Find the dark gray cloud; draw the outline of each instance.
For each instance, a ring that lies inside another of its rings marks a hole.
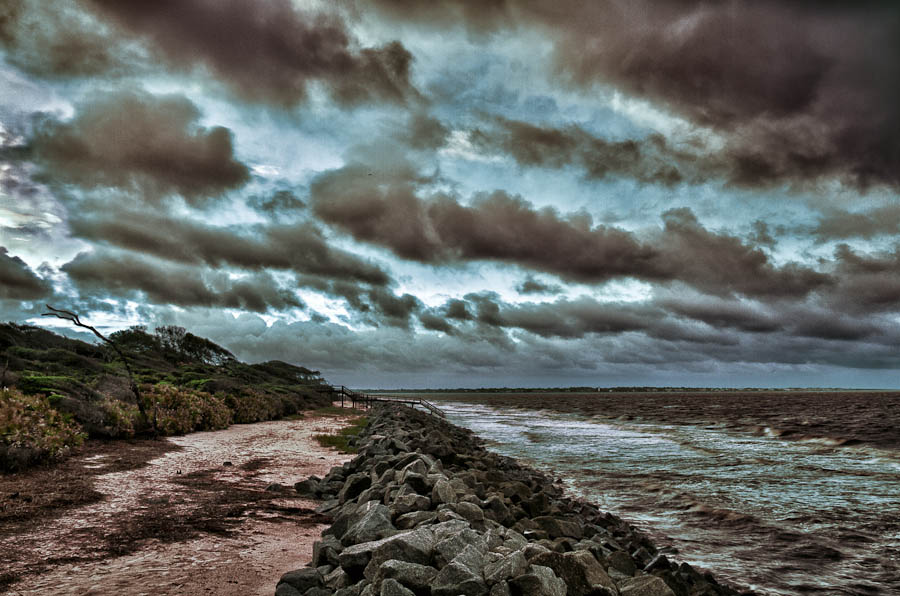
[[[110,0],[87,0],[122,31],[146,42],[152,54],[176,69],[192,72],[198,67],[205,68],[245,100],[289,107],[305,100],[310,82],[326,83],[336,101],[349,106],[377,100],[402,104],[417,94],[409,81],[412,56],[398,41],[374,48],[358,48],[338,16],[303,12],[289,0],[250,2],[243,0],[166,0],[153,2]]]
[[[19,257],[9,255],[5,247],[0,246],[0,299],[23,300],[34,300],[47,296],[51,291],[50,284],[40,277]]]
[[[521,294],[558,294],[564,290],[560,285],[552,284],[548,284],[540,281],[531,276],[527,276],[515,289]]]
[[[377,171],[377,177],[371,176],[374,166],[353,163],[318,176],[311,185],[312,207],[319,218],[350,233],[355,239],[386,247],[402,258],[434,264],[481,260],[503,262],[550,273],[569,280],[594,283],[626,277],[659,282],[681,281],[711,293],[728,294],[802,296],[830,281],[828,277],[809,268],[792,264],[776,268],[763,251],[745,243],[739,238],[705,229],[689,209],[675,209],[664,214],[662,230],[646,238],[612,226],[594,225],[590,216],[582,213],[563,215],[551,208],[537,209],[523,199],[500,191],[477,195],[465,206],[449,195],[421,196],[420,188],[429,183],[408,163]]]
[[[376,327],[389,326],[409,329],[414,315],[420,312],[423,303],[417,298],[409,294],[398,296],[388,287],[363,283],[356,281],[330,279],[321,275],[301,275],[296,279],[299,285],[345,301],[351,312],[349,323]]]
[[[679,280],[712,294],[738,293],[752,296],[787,297],[804,296],[813,290],[831,283],[831,278],[825,274],[800,265],[790,264],[779,267],[774,266],[763,251],[745,243],[739,237],[709,231],[700,224],[693,212],[686,208],[680,208],[663,213],[664,228],[653,244],[657,249],[657,266],[668,273],[671,279]]]
[[[74,117],[66,122],[44,116],[35,127],[24,155],[41,166],[43,179],[53,183],[70,184],[85,188],[111,187],[134,192],[147,199],[154,200],[171,193],[178,193],[193,203],[201,203],[209,197],[240,186],[249,180],[249,169],[235,157],[231,131],[222,127],[205,128],[199,125],[200,111],[192,102],[180,95],[155,96],[139,90],[126,90],[95,96],[79,105]]]
[[[70,220],[72,235],[101,245],[105,244],[148,254],[179,263],[256,270],[273,269],[381,285],[389,283],[389,275],[376,265],[350,253],[331,246],[320,228],[307,221],[287,225],[247,226],[212,226],[172,216],[153,213],[119,210],[96,210],[91,214],[78,214]]]
[[[860,254],[844,244],[838,246],[835,252],[836,277],[841,281],[837,287],[825,297],[834,311],[861,314],[900,311],[900,253],[900,247],[895,246],[893,250],[872,254]]]
[[[584,3],[577,0],[565,0],[552,5],[536,0],[509,0],[480,4],[461,0],[415,6],[405,0],[379,0],[373,4],[391,19],[442,28],[461,22],[477,33],[522,27],[538,29],[554,42],[556,71],[569,83],[586,88],[607,84],[651,101],[721,134],[726,142],[720,157],[729,164],[730,179],[743,186],[782,184],[804,185],[832,177],[861,188],[879,184],[900,186],[900,73],[891,57],[900,53],[900,9],[892,2],[828,3],[788,3],[771,0],[726,2],[683,0]]]
[[[265,272],[257,272],[244,278],[232,279],[227,273],[211,271],[189,266],[175,266],[136,254],[116,251],[95,251],[82,253],[61,268],[85,295],[97,297],[133,297],[139,292],[154,304],[231,308],[261,312],[272,310],[282,311],[292,308],[303,308],[304,304],[288,289],[282,288],[271,275]]]
[[[851,212],[841,209],[835,209],[827,211],[821,216],[813,232],[819,241],[842,240],[854,238],[861,238],[870,239],[880,236],[895,236],[900,235],[900,205],[890,205],[860,212]]]
[[[577,125],[557,128],[497,117],[492,124],[484,128],[475,128],[469,134],[470,141],[483,152],[509,154],[519,165],[552,168],[577,167],[583,170],[588,178],[626,177],[644,183],[671,186],[685,182],[698,182],[713,176],[725,174],[723,165],[714,157],[676,149],[660,134],[653,134],[645,138],[616,141],[607,140],[590,134]]]
[[[359,47],[338,15],[303,11],[289,0],[250,1],[240,0],[165,0],[150,3],[132,0],[77,0],[51,6],[39,0],[12,0],[0,8],[0,44],[6,51],[8,61],[27,72],[46,78],[117,77],[158,71],[161,65],[174,72],[212,75],[245,101],[289,108],[306,100],[310,84],[323,84],[338,103],[349,106],[372,102],[405,103],[420,96],[410,83],[411,53],[397,40],[377,47]]]
[[[0,5],[0,45],[6,52],[6,61],[23,70],[45,78],[67,78],[123,75],[134,70],[134,61],[141,55],[137,49],[130,46],[76,1],[50,3],[39,0],[9,0]]]

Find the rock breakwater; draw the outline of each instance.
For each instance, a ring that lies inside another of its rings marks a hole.
[[[474,433],[408,407],[381,407],[370,417],[370,425],[355,439],[359,455],[320,479],[314,477],[296,484],[297,491],[325,500],[318,510],[333,516],[333,522],[315,545],[310,566],[283,575],[276,588],[276,596],[732,596],[739,593],[685,563],[674,563],[645,536],[619,518],[588,503],[565,496],[557,481],[514,460],[487,451]]]

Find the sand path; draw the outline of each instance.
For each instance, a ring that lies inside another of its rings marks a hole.
[[[0,566],[22,578],[6,588],[12,595],[172,595],[271,596],[280,574],[309,562],[313,544],[328,521],[313,511],[317,504],[294,496],[293,483],[313,475],[324,476],[332,466],[341,464],[350,457],[322,447],[311,437],[343,427],[346,418],[320,417],[294,421],[273,421],[165,439],[176,447],[139,468],[97,475],[92,482],[103,498],[94,503],[65,511],[60,515],[0,538]],[[113,452],[82,458],[86,471],[116,456]]]

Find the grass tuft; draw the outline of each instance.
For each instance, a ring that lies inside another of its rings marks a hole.
[[[350,425],[341,429],[336,434],[320,434],[313,436],[321,446],[334,448],[344,453],[357,453],[357,448],[349,442],[358,435],[368,423],[368,419],[364,416],[360,416],[350,421]]]

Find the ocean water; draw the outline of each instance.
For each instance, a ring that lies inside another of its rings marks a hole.
[[[438,404],[453,422],[477,432],[494,451],[520,459],[561,478],[571,491],[620,516],[652,536],[658,545],[677,549],[675,558],[714,572],[718,579],[765,594],[809,594],[900,595],[900,420],[900,394],[694,395],[521,395],[439,396]]]

